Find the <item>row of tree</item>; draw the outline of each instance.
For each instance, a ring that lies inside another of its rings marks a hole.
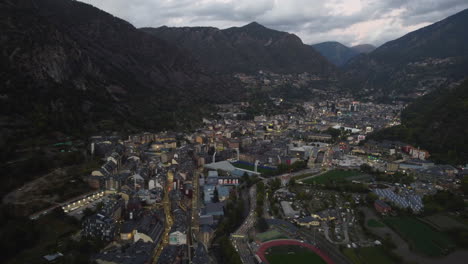
[[[213,244],[218,244],[219,248],[218,253],[220,254],[219,258],[223,260],[223,263],[230,264],[243,264],[237,252],[233,246],[229,239],[229,234],[233,233],[240,226],[244,219],[244,210],[245,212],[244,201],[237,194],[237,190],[233,190],[230,194],[229,198],[225,207],[225,214],[222,220],[218,226],[216,230],[214,242]]]
[[[285,173],[296,172],[307,168],[307,161],[302,160],[298,160],[291,164],[280,164],[278,165],[276,170],[272,170],[267,172],[261,173],[266,177],[280,175]]]
[[[256,224],[256,228],[258,232],[264,232],[268,230],[268,225],[263,215],[264,213],[264,208],[266,191],[266,187],[264,183],[263,182],[259,182],[258,184],[257,182],[256,203],[256,217],[257,215]]]

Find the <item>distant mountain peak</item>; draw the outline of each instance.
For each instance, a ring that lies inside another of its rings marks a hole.
[[[266,28],[266,27],[255,21],[252,22],[242,27],[243,28]]]
[[[342,66],[346,64],[349,60],[359,54],[352,49],[338,42],[334,41],[328,41],[326,42],[318,43],[311,46],[336,66]]]
[[[324,41],[324,42],[313,44],[312,45],[312,46],[316,45],[331,44],[337,45],[341,45],[345,46],[345,45],[337,41]]]
[[[385,43],[367,55],[357,57],[346,65],[346,71],[342,78],[342,82],[350,88],[356,91],[381,97],[392,97],[413,98],[430,91],[450,87],[468,77],[466,70],[468,66],[468,37],[466,33],[466,26],[468,22],[468,9],[435,23],[411,32],[397,39]]]

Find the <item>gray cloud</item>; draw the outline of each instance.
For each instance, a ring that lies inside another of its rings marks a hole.
[[[332,0],[325,1],[315,0],[171,0],[80,0],[128,21],[137,27],[182,26],[212,26],[222,28],[244,25],[252,21],[256,21],[268,27],[297,34],[306,43],[315,43],[333,40],[339,41],[347,45],[353,45],[363,43],[378,45],[401,36],[411,31],[435,22],[464,9],[468,8],[468,2],[464,0]]]

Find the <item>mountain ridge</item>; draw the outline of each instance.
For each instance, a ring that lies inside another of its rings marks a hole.
[[[205,68],[212,72],[224,74],[241,73],[253,73],[262,70],[280,73],[296,73],[309,72],[326,76],[336,74],[336,69],[321,55],[304,44],[300,38],[293,34],[270,29],[255,22],[253,22],[241,27],[233,27],[225,29],[219,29],[211,27],[194,27],[172,28],[166,26],[157,28],[141,28],[140,30],[152,34],[169,42],[179,45],[193,54]],[[217,59],[223,57],[223,62]]]
[[[26,0],[14,1],[6,0],[0,4],[0,23],[3,29],[0,45],[3,51],[0,55],[0,77],[2,101],[2,113],[2,136],[6,138],[50,133],[56,131],[79,134],[85,130],[120,129],[127,127],[144,127],[148,129],[167,129],[174,128],[185,122],[193,122],[209,102],[219,102],[228,98],[240,98],[228,87],[235,84],[235,80],[224,81],[213,77],[206,73],[189,53],[163,40],[140,31],[127,22],[85,3],[66,0]]]
[[[389,97],[393,98],[402,96],[416,97],[434,90],[459,84],[468,74],[468,38],[464,32],[468,23],[468,8],[433,24],[409,33],[397,39],[387,42],[368,54],[362,54],[352,59],[345,66],[342,85],[347,88],[362,96],[371,95],[375,97]]]
[[[358,44],[360,45],[356,45],[351,47],[349,47],[353,50],[359,53],[366,53],[366,54],[371,52],[377,48],[377,47],[373,46],[375,45],[369,44]]]

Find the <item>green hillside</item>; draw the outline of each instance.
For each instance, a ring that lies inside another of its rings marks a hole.
[[[433,160],[439,162],[455,164],[455,165],[468,163],[468,81],[464,81],[461,85],[454,89],[450,90],[444,89],[435,91],[425,96],[420,98],[407,107],[402,113],[402,125],[390,128],[377,132],[373,137],[377,139],[385,139],[400,140],[420,147],[429,150]]]

